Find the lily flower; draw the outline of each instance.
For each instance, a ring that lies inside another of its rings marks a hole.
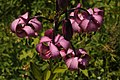
[[[61,37],[59,33],[56,37],[55,35],[55,39],[53,41],[53,30],[51,29],[47,29],[49,30],[46,30],[44,35],[46,36],[44,36],[40,39],[40,43],[36,46],[36,49],[40,56],[44,59],[54,58],[60,56],[60,51],[64,49],[65,50],[67,50],[70,44],[67,40],[66,41],[62,35]]]
[[[87,33],[92,32],[94,32],[98,30],[99,29],[100,29],[101,24],[102,26],[103,20],[103,10],[97,9],[99,8],[95,8],[92,10],[91,8],[86,11],[88,12],[85,11],[81,13],[77,13],[80,11],[78,10],[76,10],[69,15],[71,16],[70,19],[72,26],[74,32],[79,32],[77,33],[84,32],[89,32]],[[75,8],[80,8],[81,7],[80,4]]]
[[[89,62],[90,58],[90,57],[86,52],[84,49],[80,49],[76,50],[76,55],[72,49],[68,49],[68,51],[67,52],[63,51],[59,53],[62,55],[62,56],[68,68],[68,69],[73,70],[78,70],[79,68],[84,69],[85,69]]]
[[[17,36],[21,38],[26,37],[28,38],[31,37],[37,36],[39,34],[37,32],[42,29],[42,25],[41,22],[38,21],[37,18],[33,17],[34,18],[29,18],[29,15],[27,11],[26,13],[22,15],[18,18],[14,20],[11,24],[11,31],[17,35]]]

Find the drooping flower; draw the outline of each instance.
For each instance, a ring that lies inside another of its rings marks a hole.
[[[76,53],[73,53],[75,52],[71,49],[67,49],[69,50],[67,52],[63,51],[59,53],[62,55],[62,56],[68,68],[68,69],[72,70],[76,70],[80,68],[83,69],[85,69],[89,62],[90,58],[90,57],[86,52],[84,49],[80,49],[76,50]]]
[[[102,25],[103,19],[103,11],[97,8],[93,8],[95,9],[93,11],[91,8],[87,10],[89,13],[88,15],[86,12],[82,13],[83,17],[82,21],[81,21],[80,25],[83,30],[83,31],[88,32],[97,31],[100,27]],[[100,13],[102,14],[99,14]]]
[[[73,17],[71,18],[70,19],[71,23],[74,31],[76,32],[80,32],[78,33],[83,32],[90,32],[97,31],[100,27],[102,25],[103,19],[103,10],[97,9],[99,8],[95,8],[92,10],[91,8],[89,9],[88,10],[81,13],[82,14],[78,13],[80,11],[76,10],[69,15]],[[78,9],[80,6],[77,6]]]
[[[47,29],[49,30],[46,30],[44,35],[46,36],[44,36],[40,39],[40,43],[37,45],[36,49],[40,56],[44,59],[54,58],[60,56],[60,51],[64,49],[65,50],[67,50],[69,47],[70,44],[67,40],[66,41],[62,35],[61,37],[59,33],[56,37],[55,35],[55,39],[53,41],[53,33],[52,35],[53,31],[52,29]]]
[[[26,37],[33,37],[39,35],[37,33],[40,29],[41,31],[42,26],[41,22],[38,21],[37,18],[33,17],[34,18],[29,18],[29,15],[27,11],[26,13],[22,15],[18,18],[14,20],[11,24],[11,31],[17,35],[17,36],[21,38]]]
[[[56,57],[59,56],[59,51],[57,47],[53,44],[51,39],[49,37],[45,36],[40,39],[40,43],[37,45],[36,49],[40,56],[44,59],[48,59],[52,57]]]

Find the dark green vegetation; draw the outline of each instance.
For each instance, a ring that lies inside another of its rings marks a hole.
[[[35,38],[31,38],[28,42],[25,38],[19,38],[14,34],[10,31],[10,23],[16,18],[23,13],[27,11],[31,13],[31,16],[36,15],[34,14],[39,13],[39,15],[45,16],[48,18],[53,18],[55,13],[56,12],[52,12],[55,10],[55,0],[4,0],[0,0],[0,80],[38,80],[42,79],[46,80],[50,79],[51,80],[74,80],[78,75],[77,76],[77,71],[71,71],[67,70],[66,66],[62,60],[58,59],[47,61],[42,60],[38,55],[35,49],[36,45],[39,41],[39,38],[44,35],[43,34],[45,30],[53,26],[53,24],[50,24],[48,21],[40,19],[44,25],[43,26],[43,30],[39,32],[39,37]],[[80,0],[80,3],[84,6],[81,7],[88,8],[101,7],[101,9],[103,9],[105,13],[104,18],[104,22],[101,28],[98,32],[90,34],[80,35],[74,35],[72,42],[73,42],[75,47],[78,48],[85,48],[89,54],[90,54],[91,58],[90,64],[89,64],[87,69],[81,71],[79,76],[79,80],[98,80],[96,79],[105,80],[119,80],[120,78],[120,15],[120,4],[119,0]],[[69,7],[75,7],[79,1],[79,0],[71,0],[71,3]]]

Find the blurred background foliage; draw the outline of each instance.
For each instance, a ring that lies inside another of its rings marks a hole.
[[[43,34],[46,29],[50,28],[54,25],[45,20],[40,19],[41,22],[42,20],[43,26],[43,30],[39,32],[39,37],[35,38],[31,38],[29,41],[24,38],[23,39],[19,38],[14,34],[11,32],[10,27],[11,22],[20,15],[28,11],[30,14],[30,16],[35,16],[33,15],[38,14],[44,16],[48,18],[53,18],[55,14],[55,0],[0,0],[0,80],[49,80],[74,80],[77,76],[77,72],[75,71],[71,71],[67,70],[66,66],[63,61],[60,60],[62,59],[57,59],[48,61],[42,60],[38,55],[35,49],[36,45],[39,41],[39,38],[44,35]],[[75,34],[72,41],[75,47],[78,48],[85,48],[89,54],[90,54],[91,58],[90,64],[89,64],[87,69],[81,71],[78,79],[81,80],[119,80],[120,78],[120,15],[120,4],[119,0],[70,0],[69,8],[74,7],[80,2],[81,3],[83,8],[90,8],[98,7],[104,10],[104,22],[101,28],[98,32],[90,34]]]

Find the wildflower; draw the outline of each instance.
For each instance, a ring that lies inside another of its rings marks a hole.
[[[101,24],[102,26],[103,18],[103,14],[102,16],[103,13],[103,11],[97,8],[93,8],[95,9],[93,11],[91,8],[87,10],[89,13],[88,15],[86,12],[82,13],[83,19],[81,21],[80,25],[83,30],[83,31],[87,32],[98,31],[96,30],[100,29]],[[102,13],[102,14],[100,14],[98,13]]]
[[[79,33],[82,32],[90,32],[97,31],[100,27],[102,25],[103,19],[103,10],[97,9],[99,8],[95,8],[92,10],[91,8],[89,9],[88,10],[83,12],[80,14],[79,15],[78,10],[76,10],[69,15],[73,17],[71,18],[70,19],[72,26],[72,27],[74,31]],[[77,8],[80,8],[80,6],[77,6]]]
[[[44,35],[40,40],[40,42],[37,46],[36,49],[40,56],[44,59],[54,58],[60,56],[60,50],[63,49],[65,50],[68,49],[69,45],[70,45],[68,41],[64,39],[64,37],[59,35],[58,33],[57,37],[56,35],[54,41],[53,39],[53,33],[52,35],[53,31],[52,29],[48,29],[45,33],[45,37]]]
[[[33,37],[39,35],[37,33],[42,27],[41,21],[40,23],[35,17],[34,17],[30,19],[27,11],[26,13],[22,15],[18,18],[13,21],[11,25],[11,31],[17,35],[17,36],[21,38],[26,37]]]
[[[68,69],[73,70],[77,70],[78,68],[85,69],[88,64],[89,60],[90,60],[90,56],[88,55],[84,49],[80,49],[76,50],[76,53],[73,53],[75,52],[71,49],[68,49],[67,53],[63,52],[65,51],[61,52],[60,52],[68,68]]]

